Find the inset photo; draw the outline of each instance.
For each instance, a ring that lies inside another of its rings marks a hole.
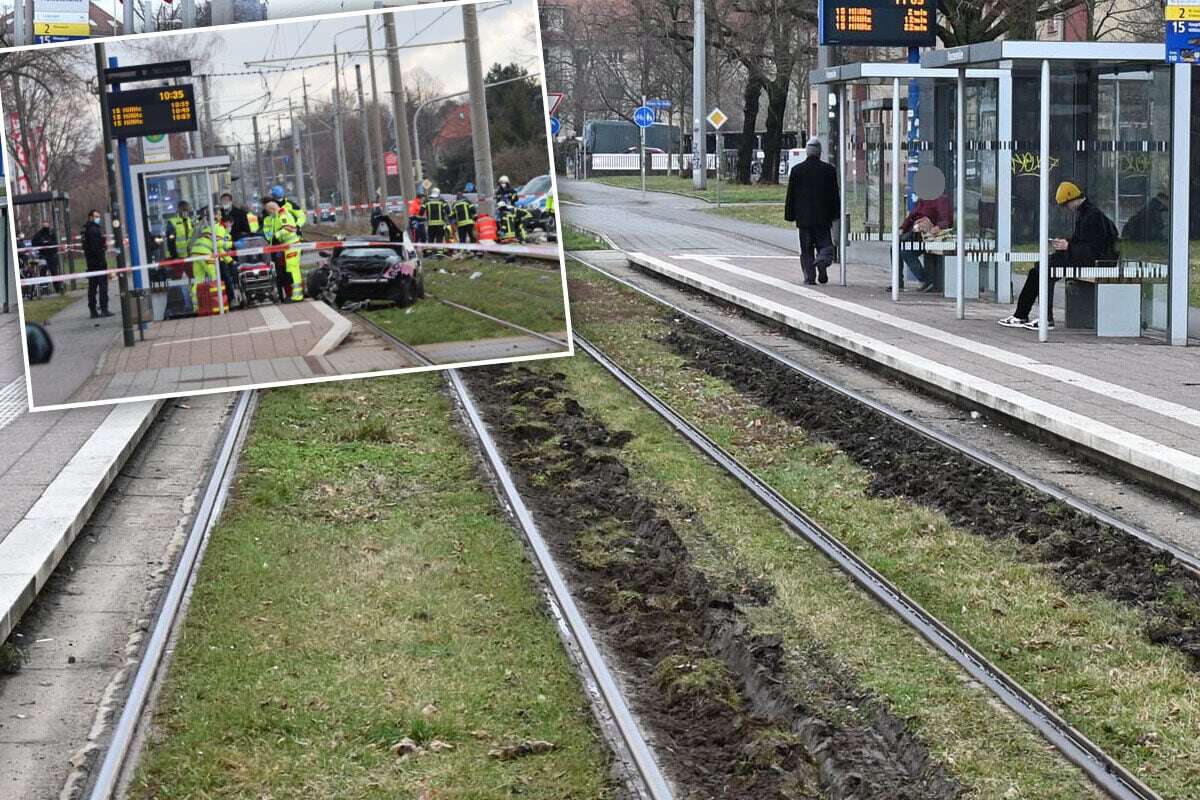
[[[207,31],[187,31],[0,54],[0,95],[4,103],[9,211],[26,345],[30,407],[37,410],[563,355],[572,353],[535,1],[447,4]]]

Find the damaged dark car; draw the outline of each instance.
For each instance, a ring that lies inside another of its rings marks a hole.
[[[410,242],[391,242],[386,237],[364,236],[346,240],[331,251],[322,251],[323,263],[308,274],[306,290],[309,296],[323,300],[336,308],[342,308],[348,305],[368,304],[374,301],[387,302],[399,307],[406,307],[425,296],[423,273],[420,256]]]

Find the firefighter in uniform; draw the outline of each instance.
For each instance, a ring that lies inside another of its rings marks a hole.
[[[273,245],[292,245],[300,241],[295,221],[290,212],[284,208],[271,197],[264,204],[265,217],[261,224],[263,236]],[[288,247],[284,252],[275,254],[274,260],[276,267],[281,298],[286,302],[290,300],[296,302],[303,301],[303,280],[300,265],[300,252],[298,248]]]
[[[194,228],[191,216],[190,204],[186,201],[182,201],[178,204],[177,212],[166,220],[165,230],[168,258],[186,258],[189,254],[189,247],[194,234]]]
[[[497,242],[503,244],[519,243],[524,241],[524,231],[521,225],[517,214],[513,207],[504,201],[499,201],[497,208],[497,221],[498,235]]]
[[[455,227],[459,243],[477,242],[475,231],[475,223],[476,209],[464,193],[460,192],[451,207],[451,212]]]
[[[518,194],[515,188],[511,186],[507,175],[502,175],[498,182],[495,193],[495,198],[497,206],[501,203],[505,203],[510,206],[515,206],[518,199]]]
[[[307,220],[307,215],[303,208],[290,199],[285,196],[285,191],[282,185],[275,185],[271,190],[271,197],[279,204],[281,208],[289,212],[295,226],[297,236],[301,237],[303,233],[303,227]]]
[[[447,232],[450,222],[450,205],[442,198],[438,187],[432,187],[429,198],[425,204],[425,213],[429,234],[429,241],[433,243],[443,243],[447,241]],[[441,255],[445,252],[438,249],[437,254]]]
[[[232,288],[228,280],[228,270],[224,262],[233,262],[230,256],[191,261],[194,280],[191,289],[194,308],[198,308],[198,293],[201,284],[210,284],[202,290],[212,292],[214,296],[213,308],[216,307],[216,281],[223,278],[225,285],[221,311],[229,312]],[[198,229],[189,245],[190,256],[213,256],[213,235],[215,230],[218,252],[227,253],[232,249],[232,238],[227,228],[217,222],[212,227],[206,220]],[[201,218],[207,217],[206,210],[202,210]],[[221,262],[220,269],[217,262]]]

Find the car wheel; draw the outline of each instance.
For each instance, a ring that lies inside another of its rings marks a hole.
[[[393,303],[397,307],[403,308],[412,305],[414,301],[413,288],[410,281],[405,280],[399,283],[390,293],[389,298]]]
[[[328,270],[323,268],[319,268],[311,271],[307,277],[305,289],[307,296],[315,298],[321,296],[322,293],[328,280]]]
[[[424,284],[423,275],[417,277],[415,283],[415,297],[418,299],[424,299],[426,295]]]

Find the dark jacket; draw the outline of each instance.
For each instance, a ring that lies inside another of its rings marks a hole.
[[[235,242],[243,238],[254,235],[251,230],[246,210],[235,205],[227,212],[221,209],[221,220],[230,222],[230,231],[231,239]]]
[[[836,170],[833,165],[821,160],[819,156],[811,156],[795,166],[790,172],[784,214],[787,221],[794,222],[797,227],[828,227],[837,219],[840,209],[840,197]]]
[[[47,270],[52,274],[57,274],[59,266],[59,258],[57,246],[58,241],[55,233],[47,226],[43,226],[34,236],[31,241],[32,245],[43,247],[37,252],[45,262]]]
[[[101,225],[90,220],[85,225],[82,231],[82,240],[86,266],[90,271],[107,269],[107,261],[105,247],[105,237]]]
[[[1116,227],[1101,210],[1085,198],[1077,210],[1074,230],[1068,241],[1067,257],[1070,267],[1093,267],[1098,259],[1114,259],[1118,256],[1117,246],[1119,239]]]

